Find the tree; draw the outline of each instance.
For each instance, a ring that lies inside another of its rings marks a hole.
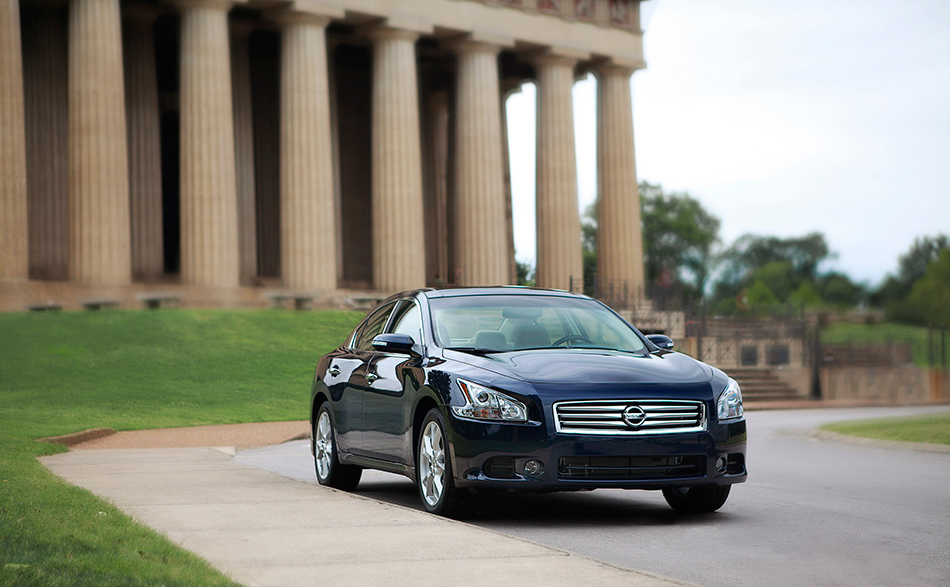
[[[596,238],[597,234],[597,203],[595,202],[587,207],[582,217],[581,230],[582,228],[582,252],[583,274],[586,294],[592,293],[592,291],[587,291],[587,287],[592,285],[596,274],[597,260],[597,242]]]
[[[880,307],[884,307],[893,318],[899,319],[906,318],[902,313],[904,308],[904,303],[909,295],[913,286],[925,273],[929,264],[938,258],[941,252],[950,248],[950,238],[943,233],[933,237],[927,236],[915,238],[914,242],[908,251],[898,259],[898,272],[896,276],[889,275],[878,289],[870,297],[871,304]]]
[[[854,283],[847,275],[837,272],[830,272],[821,276],[818,280],[818,285],[820,292],[820,297],[829,304],[840,307],[851,307],[861,303],[866,296],[866,290],[864,286]]]
[[[923,276],[915,282],[908,299],[908,303],[914,311],[920,323],[943,328],[950,328],[950,248],[944,248],[939,254],[938,258],[928,264]]]
[[[516,261],[516,269],[517,285],[524,286],[535,286],[534,273],[534,268],[531,264],[519,261]]]
[[[689,297],[702,297],[712,268],[713,248],[719,241],[720,220],[687,193],[665,193],[660,185],[641,181],[639,185],[645,264],[645,276],[648,284],[655,284],[664,276],[671,275],[677,283],[686,286]]]
[[[689,297],[701,297],[706,286],[713,259],[713,248],[719,241],[718,235],[720,220],[709,212],[696,200],[686,193],[665,194],[660,185],[643,181],[639,185],[641,224],[644,252],[645,278],[648,284],[655,284],[664,276],[673,276],[674,285],[684,286]],[[592,283],[596,271],[597,253],[597,203],[587,207],[582,217],[582,243],[585,283]]]
[[[748,234],[742,236],[720,256],[723,262],[726,279],[739,283],[754,270],[771,262],[777,261],[790,263],[793,275],[797,278],[814,280],[818,274],[818,265],[823,261],[833,257],[823,234],[815,232],[801,237],[784,238],[773,236],[763,236]]]
[[[735,241],[719,258],[721,271],[714,288],[713,299],[716,308],[725,313],[733,305],[728,301],[759,279],[777,296],[779,302],[784,302],[806,282],[817,283],[819,277],[818,270],[820,263],[832,256],[823,233],[811,233],[804,236],[786,238],[746,234]]]

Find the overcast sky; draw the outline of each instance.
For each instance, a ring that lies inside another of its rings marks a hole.
[[[647,68],[632,76],[638,178],[662,185],[667,192],[688,192],[722,220],[721,236],[726,246],[744,233],[791,236],[821,231],[838,257],[823,268],[844,271],[854,279],[874,285],[890,272],[916,236],[950,233],[950,0],[649,0],[643,4]],[[533,263],[535,256],[534,195],[535,170],[534,85],[528,84],[508,102],[512,164],[516,256]],[[596,198],[596,82],[591,78],[576,85],[574,93],[580,210]]]

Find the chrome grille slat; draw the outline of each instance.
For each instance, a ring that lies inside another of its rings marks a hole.
[[[689,400],[632,400],[627,401],[599,400],[558,402],[554,404],[554,411],[556,430],[561,434],[628,435],[636,436],[641,435],[685,433],[705,431],[707,425],[705,404],[701,401]],[[630,406],[638,406],[645,414],[642,422],[637,428],[627,424],[623,418],[624,411]]]

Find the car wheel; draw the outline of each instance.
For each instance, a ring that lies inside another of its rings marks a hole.
[[[346,491],[350,491],[356,488],[361,478],[362,468],[351,465],[344,465],[339,462],[335,444],[333,427],[328,404],[324,403],[319,410],[313,430],[314,446],[314,459],[316,475],[318,482],[323,485]]]
[[[417,450],[417,469],[416,474],[418,490],[424,507],[428,512],[447,517],[458,518],[469,512],[473,503],[473,497],[455,486],[451,457],[443,417],[438,408],[432,408],[423,422]]]
[[[730,485],[718,486],[698,486],[663,489],[663,495],[669,505],[678,512],[694,514],[714,512],[720,508],[726,501],[730,491]]]

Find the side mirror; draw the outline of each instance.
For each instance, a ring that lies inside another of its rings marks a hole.
[[[672,350],[674,346],[674,343],[672,339],[664,335],[658,334],[652,334],[646,336],[647,339],[661,350]]]
[[[375,350],[382,352],[405,354],[416,356],[419,354],[413,348],[415,344],[413,340],[409,335],[394,333],[377,335],[373,340],[372,345]]]

